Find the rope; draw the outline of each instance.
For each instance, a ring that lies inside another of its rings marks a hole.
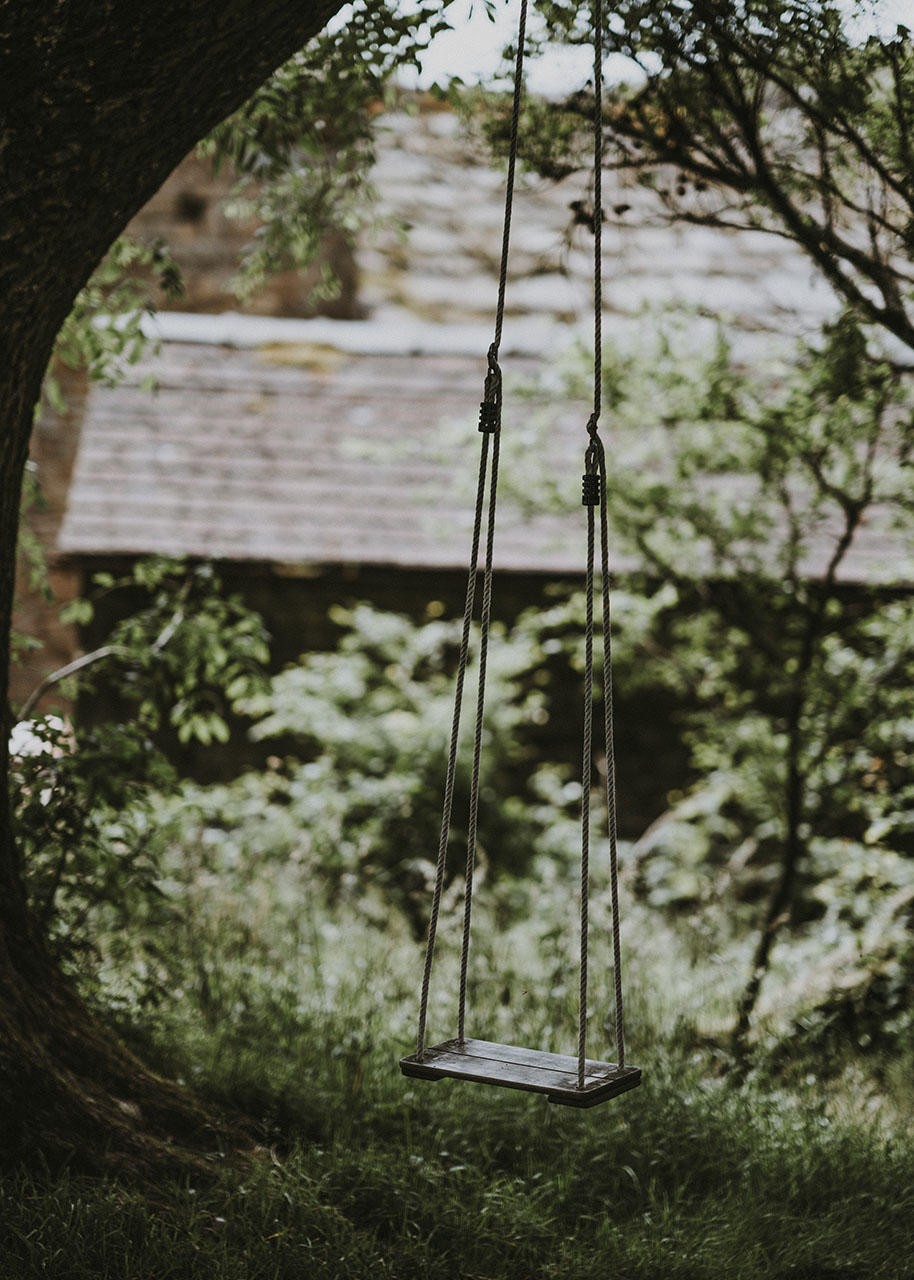
[[[500,444],[500,430],[493,432],[492,463],[488,517],[481,625],[477,702],[470,798],[465,879],[464,916],[458,1002],[458,1039],[463,1041],[465,1034],[466,1001],[475,864],[477,843],[481,755],[483,734],[488,647],[491,617],[495,514]]]
[[[464,899],[464,913],[458,1003],[458,1039],[462,1042],[465,1037],[466,1006],[474,881],[477,845],[481,755],[483,734],[488,648],[491,618],[493,555],[500,442],[500,412],[493,433],[492,466],[490,485],[480,642],[477,702],[469,812]],[[527,0],[521,0],[514,74],[511,130],[494,338],[488,353],[489,372],[486,382],[486,400],[497,392],[499,407],[501,400],[501,371],[497,362],[503,327],[521,103],[527,10]]]
[[[456,682],[455,699],[449,746],[446,780],[436,870],[435,886],[427,942],[420,1005],[416,1055],[421,1059],[424,1051],[429,991],[445,870],[455,785],[460,721],[465,680],[468,665],[470,633],[474,609],[478,559],[488,464],[489,434],[484,432],[482,439],[472,544]]]
[[[614,979],[615,1031],[618,1066],[625,1067],[625,1050],[618,881],[617,830],[617,803],[615,770],[611,622],[605,453],[601,443],[599,459],[602,498],[600,507],[603,628],[603,675],[604,731],[606,770],[606,795],[610,849],[610,877]]]
[[[582,848],[580,904],[580,978],[578,1048],[578,1088],[584,1088],[586,1073],[586,1035],[588,980],[589,873],[590,834],[590,787],[593,765],[592,755],[595,519],[594,506],[600,506],[601,591],[603,650],[603,689],[606,766],[606,795],[610,849],[610,877],[614,979],[615,1025],[618,1065],[625,1066],[623,997],[621,979],[621,946],[618,891],[617,810],[614,756],[614,722],[612,680],[611,626],[606,468],[605,449],[599,436],[602,390],[602,184],[603,148],[602,96],[603,0],[593,0],[593,76],[594,98],[593,133],[594,162],[593,195],[594,269],[594,356],[593,411],[587,425],[588,443],[585,453],[584,502],[587,507],[587,545],[585,647],[585,691],[582,778]]]
[[[515,63],[511,132],[499,281],[494,338],[487,354],[488,367],[479,424],[482,440],[473,533],[449,750],[434,890],[422,983],[416,1053],[420,1060],[424,1054],[430,983],[439,918],[452,816],[463,695],[469,659],[469,642],[474,610],[479,553],[487,479],[489,490],[474,744],[467,842],[463,930],[458,1007],[458,1039],[464,1039],[473,889],[477,845],[480,781],[488,650],[491,619],[495,520],[500,446],[502,375],[497,356],[502,336],[522,90],[523,64],[528,0],[521,0],[518,38]],[[491,436],[491,470],[489,474]]]
[[[594,58],[593,73],[594,95],[593,135],[594,149],[594,195],[593,210],[594,232],[594,269],[593,274],[594,292],[594,431],[601,412],[602,378],[602,227],[603,217],[602,194],[603,146],[602,83],[603,39],[603,0],[593,0],[593,44]]]
[[[586,1037],[588,978],[589,859],[590,843],[590,781],[593,764],[592,736],[593,714],[594,561],[594,508],[588,504],[587,535],[588,547],[586,581],[585,668],[581,818],[582,845],[581,860],[579,1017],[578,1044],[578,1089],[584,1088],[586,1070]]]
[[[504,317],[509,245],[512,218],[519,124],[523,82],[523,67],[527,12],[527,0],[521,0],[518,34],[515,62],[511,127],[500,269],[494,340],[492,346],[496,357],[500,347]]]

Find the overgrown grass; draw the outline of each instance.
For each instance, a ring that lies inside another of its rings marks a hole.
[[[795,1062],[791,1086],[761,1071],[736,1084],[722,1037],[715,1035],[743,970],[694,955],[694,946],[631,906],[626,915],[631,1059],[645,1070],[642,1088],[588,1113],[552,1106],[540,1098],[453,1082],[426,1084],[401,1077],[396,1059],[412,1047],[421,950],[406,921],[369,893],[330,900],[298,863],[270,866],[266,856],[219,867],[214,848],[184,841],[167,851],[166,866],[184,909],[154,920],[173,989],[160,1003],[133,1004],[122,1026],[149,1060],[205,1093],[259,1117],[266,1151],[253,1171],[238,1172],[213,1153],[215,1177],[204,1185],[164,1185],[153,1195],[110,1184],[22,1173],[0,1183],[0,1275],[6,1280],[44,1276],[164,1280],[168,1277],[430,1277],[435,1278],[628,1276],[670,1278],[904,1277],[914,1273],[909,1258],[914,1218],[914,1143],[909,1092],[896,1088],[894,1110],[882,1105],[878,1062],[822,1084],[815,1061]],[[568,1049],[575,1025],[574,890],[553,863],[524,883],[485,887],[480,898],[473,984],[474,1031],[517,1042]],[[433,1033],[451,1033],[458,901],[447,900],[432,1012]],[[596,886],[592,1052],[609,1051],[603,1014],[610,1006],[603,895]],[[105,979],[108,999],[135,989],[123,949]],[[148,965],[148,950],[137,947],[135,965]]]
[[[267,1055],[267,1076],[282,1084],[294,1144],[277,1166],[268,1161],[242,1182],[230,1172],[208,1187],[169,1186],[151,1200],[115,1186],[21,1176],[4,1184],[0,1216],[5,1277],[290,1277],[430,1276],[435,1277],[579,1277],[617,1272],[640,1277],[902,1277],[910,1273],[908,1254],[914,1207],[914,1150],[906,1134],[891,1143],[879,1126],[831,1120],[813,1089],[790,1095],[750,1087],[736,1091],[675,1054],[648,1062],[642,1091],[592,1113],[576,1113],[508,1092],[406,1083],[395,1071],[396,1044],[327,1046],[327,1026],[313,1038],[306,1027],[295,1063],[280,1067],[280,1053]],[[256,1065],[250,1048],[233,1072],[239,1098]]]

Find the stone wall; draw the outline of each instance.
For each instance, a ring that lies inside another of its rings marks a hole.
[[[378,203],[366,212],[365,229],[354,249],[344,234],[329,236],[323,261],[331,261],[343,285],[339,299],[319,304],[321,313],[340,319],[361,319],[366,329],[396,333],[398,324],[492,323],[496,300],[504,205],[504,171],[486,160],[478,143],[467,137],[455,112],[421,97],[378,119],[378,162],[372,176]],[[604,233],[604,332],[610,340],[642,333],[661,307],[688,306],[709,325],[723,319],[738,351],[750,360],[767,341],[791,332],[808,332],[836,309],[833,295],[793,245],[772,236],[659,225],[648,193],[609,177],[606,188],[606,206],[627,205],[627,212]],[[507,290],[506,335],[513,321],[542,322],[544,332],[577,333],[587,342],[591,302],[592,236],[575,216],[575,203],[586,196],[580,175],[550,184],[520,173],[513,226]],[[187,286],[184,310],[209,313],[240,309],[228,288],[241,250],[255,229],[229,220],[220,206],[231,187],[227,176],[214,176],[209,163],[188,156],[131,225],[130,231],[143,239],[165,238],[182,268]],[[77,590],[74,573],[55,559],[55,544],[77,444],[83,383],[70,379],[66,388],[72,407],[65,416],[44,414],[35,431],[33,450],[47,505],[32,520],[48,552],[55,589],[64,600]],[[26,591],[23,577],[18,627],[39,637],[42,646],[14,676],[13,700],[20,704],[41,675],[75,656],[75,636],[56,621],[56,611]],[[260,315],[311,317],[310,281],[288,272],[272,281],[248,309]]]
[[[358,299],[354,252],[348,237],[341,233],[330,233],[313,267],[303,275],[291,270],[273,277],[249,304],[241,306],[229,287],[238,267],[239,256],[256,231],[256,221],[241,222],[225,215],[224,202],[231,192],[232,180],[227,173],[214,174],[211,163],[192,154],[185,159],[128,227],[128,232],[143,241],[164,240],[181,268],[186,288],[185,298],[167,302],[169,309],[209,313],[240,310],[253,314],[294,317],[327,316],[340,319],[357,319],[362,313]],[[329,264],[341,285],[337,298],[316,301],[311,295],[315,283]]]

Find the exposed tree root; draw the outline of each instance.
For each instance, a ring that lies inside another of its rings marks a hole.
[[[68,980],[44,962],[26,978],[0,959],[0,1161],[22,1164],[38,1163],[53,1170],[65,1165],[81,1172],[99,1174],[113,1173],[130,1180],[153,1181],[165,1175],[210,1176],[224,1159],[253,1159],[257,1144],[255,1125],[247,1118],[217,1110],[180,1086],[150,1071],[98,1022],[79,999]]]

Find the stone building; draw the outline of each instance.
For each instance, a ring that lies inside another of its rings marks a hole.
[[[229,185],[194,156],[185,161],[130,227],[139,237],[167,239],[189,286],[183,312],[164,313],[151,328],[160,343],[115,389],[70,382],[67,415],[46,414],[35,433],[34,456],[48,506],[36,517],[59,595],[69,597],[94,568],[153,552],[215,558],[266,612],[282,659],[321,639],[318,619],[330,598],[353,593],[418,612],[431,600],[453,605],[466,567],[469,494],[456,449],[476,413],[492,330],[502,232],[504,176],[465,134],[457,116],[437,103],[419,101],[378,119],[377,203],[357,244],[332,236],[325,250],[342,282],[341,296],[315,313],[307,282],[291,275],[275,279],[243,316],[226,288],[251,228],[230,222],[221,207]],[[817,326],[836,307],[833,296],[790,245],[768,235],[653,225],[646,218],[645,192],[611,189],[607,201],[629,205],[621,226],[605,229],[603,331],[608,341],[637,342],[658,306],[688,306],[696,328],[723,318],[737,350],[748,360],[776,335]],[[515,206],[502,356],[511,379],[541,371],[561,350],[590,340],[592,238],[572,213],[582,194],[579,176],[556,184],[521,177]],[[576,572],[580,559],[578,532],[560,518],[509,510],[498,536],[508,609],[531,599],[548,578]],[[80,639],[33,600],[26,602],[23,624],[43,641],[14,678],[13,699],[19,705],[41,675],[76,654]],[[584,405],[542,406],[556,418],[548,467],[565,466],[576,489]],[[141,388],[147,372],[157,378],[157,392]]]

